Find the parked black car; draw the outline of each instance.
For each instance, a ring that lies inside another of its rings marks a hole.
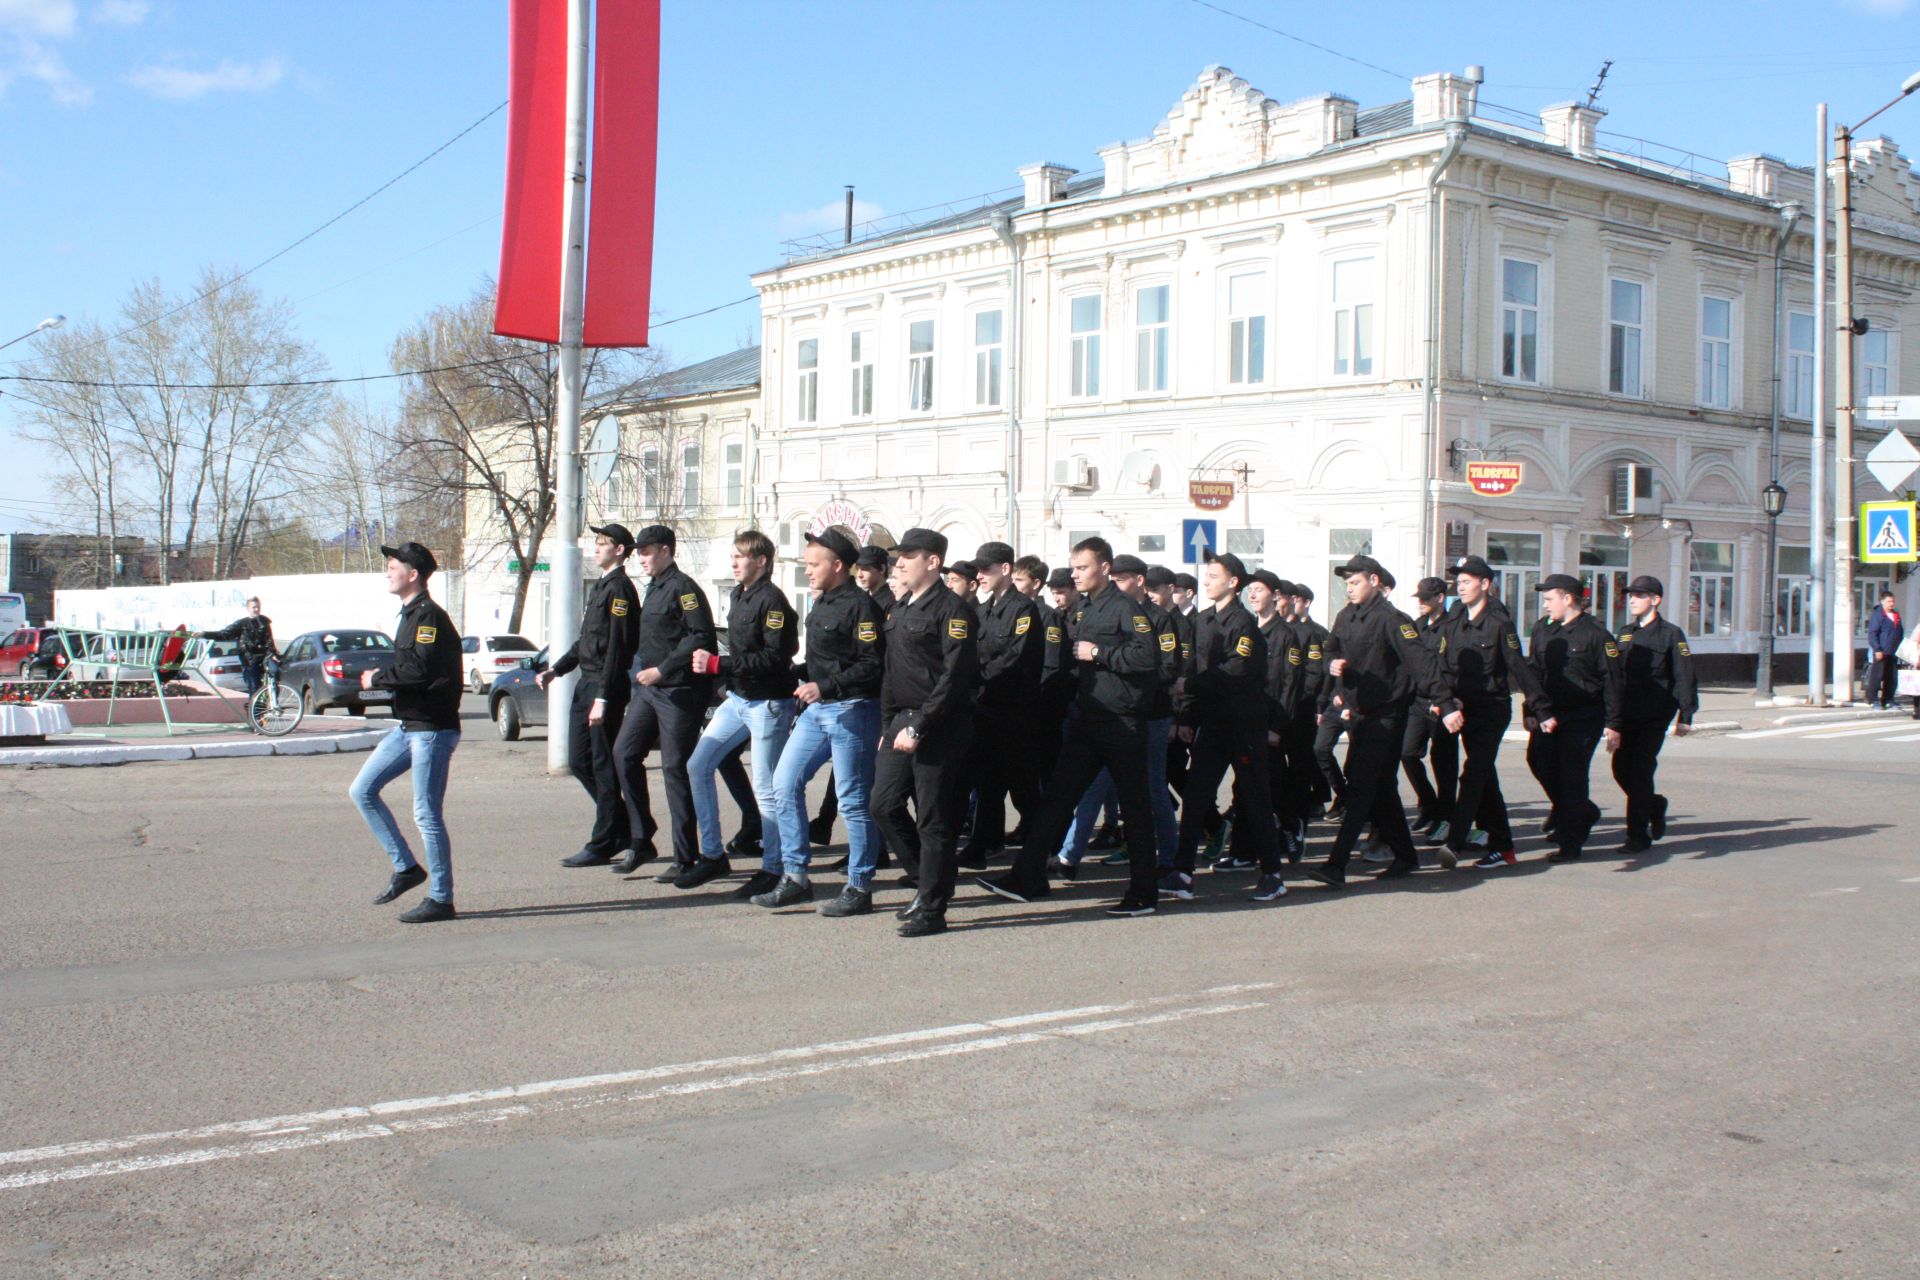
[[[281,647],[284,656],[279,681],[300,694],[310,715],[334,706],[344,706],[351,715],[363,715],[367,706],[391,703],[391,691],[378,689],[362,690],[359,679],[364,671],[390,669],[395,656],[391,638],[378,630],[313,631],[300,635]]]
[[[538,687],[536,676],[548,667],[548,650],[543,646],[536,654],[521,660],[520,665],[495,677],[489,693],[488,711],[501,738],[508,741],[518,740],[526,727],[546,727],[548,694]]]

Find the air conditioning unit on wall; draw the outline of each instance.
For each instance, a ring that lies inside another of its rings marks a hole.
[[[1053,466],[1053,487],[1083,491],[1091,490],[1096,487],[1095,472],[1086,456],[1077,455],[1067,458],[1056,460]]]
[[[1614,466],[1609,501],[1609,515],[1619,517],[1659,515],[1662,506],[1652,468],[1642,464],[1622,463]]]

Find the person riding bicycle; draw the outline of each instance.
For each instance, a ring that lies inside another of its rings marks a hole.
[[[242,664],[242,675],[246,693],[251,696],[260,686],[265,664],[269,658],[279,663],[282,657],[273,639],[272,620],[264,615],[259,597],[254,596],[245,601],[249,613],[221,630],[197,632],[198,638],[214,641],[237,641],[238,655]]]

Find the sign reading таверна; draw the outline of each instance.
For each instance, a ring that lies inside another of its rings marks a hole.
[[[1466,479],[1475,492],[1485,496],[1506,496],[1515,491],[1522,483],[1524,463],[1517,461],[1468,461],[1466,465]]]
[[[1191,479],[1189,483],[1189,499],[1195,507],[1204,510],[1222,510],[1230,505],[1235,495],[1235,484],[1231,481],[1215,481]]]

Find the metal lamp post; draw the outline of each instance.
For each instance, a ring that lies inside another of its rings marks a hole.
[[[1775,477],[1761,492],[1762,509],[1768,520],[1765,560],[1765,582],[1770,590],[1777,576],[1777,521],[1785,509],[1788,492]],[[1756,702],[1771,702],[1774,696],[1774,677],[1775,627],[1773,618],[1766,618],[1762,632],[1756,696]]]

